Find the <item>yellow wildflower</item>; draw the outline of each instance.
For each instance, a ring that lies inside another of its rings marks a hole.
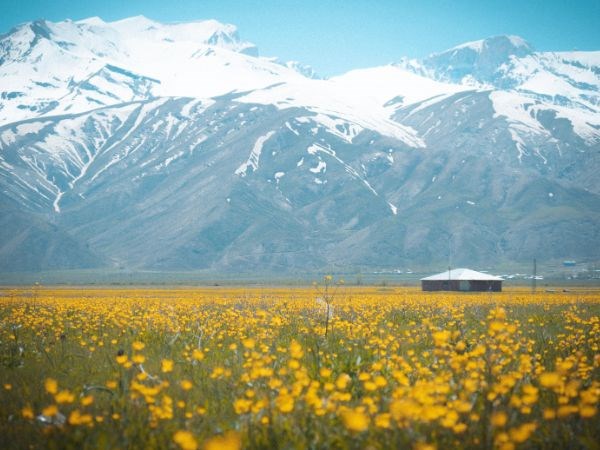
[[[42,409],[42,415],[46,416],[47,417],[54,417],[58,412],[58,407],[55,405],[50,405]]]
[[[252,349],[255,347],[256,343],[257,342],[253,339],[251,338],[247,338],[242,341],[242,345],[246,348],[248,349]]]
[[[241,398],[235,400],[233,405],[234,407],[234,411],[238,414],[245,414],[249,412],[252,405],[252,401],[247,399]]]
[[[466,431],[467,429],[467,425],[464,423],[457,423],[452,429],[455,433],[460,434]]]
[[[376,416],[374,421],[375,425],[376,426],[380,428],[386,428],[384,429],[390,428],[390,423],[391,415],[388,413],[383,413]]]
[[[173,362],[172,360],[167,359],[163,359],[161,363],[161,370],[163,373],[167,373],[172,372],[174,363]]]
[[[432,333],[432,337],[434,341],[435,346],[440,347],[444,346],[447,344],[451,337],[451,335],[450,331],[446,330],[443,330]]]
[[[434,444],[422,442],[419,442],[415,444],[413,448],[415,450],[437,450],[437,446]]]
[[[173,441],[180,446],[181,450],[197,450],[198,444],[193,434],[189,431],[179,430],[173,436]]]
[[[342,420],[346,428],[351,431],[356,432],[360,432],[364,431],[368,429],[370,420],[368,416],[361,411],[354,409],[356,410],[343,410],[341,413]]]
[[[22,407],[21,414],[24,419],[32,419],[34,418],[34,414],[33,409],[29,406],[27,406],[23,408]]]
[[[293,410],[294,406],[294,399],[291,395],[287,394],[283,394],[285,395],[280,395],[276,398],[275,402],[277,407],[281,412],[286,413],[290,412]]]
[[[220,436],[215,436],[209,439],[205,442],[203,446],[204,450],[240,450],[242,446],[241,445],[241,438],[238,432],[232,431],[227,431],[224,435]]]
[[[61,391],[55,395],[55,401],[59,404],[66,404],[71,403],[75,400],[75,396],[67,390],[63,390]]]
[[[323,378],[329,378],[332,372],[331,369],[324,367],[322,367],[319,372],[320,376]]]
[[[580,414],[581,417],[586,418],[590,418],[595,416],[597,412],[597,410],[594,406],[588,405],[582,405],[579,410]]]
[[[68,420],[69,425],[87,425],[93,422],[93,417],[89,414],[82,414],[79,410],[75,410],[70,413]]]
[[[51,378],[47,378],[45,381],[45,388],[46,392],[53,395],[57,393],[58,391],[58,384],[56,380]]]
[[[502,412],[498,412],[491,415],[491,422],[493,426],[498,427],[504,427],[508,421],[508,417],[506,413]]]
[[[522,443],[526,441],[536,429],[536,425],[533,423],[526,423],[518,427],[514,428],[509,431],[510,438],[517,443]]]
[[[336,381],[336,388],[340,390],[342,390],[346,389],[351,379],[349,375],[345,373],[341,373],[343,374],[340,374]]]
[[[560,385],[562,381],[561,377],[558,373],[554,372],[546,372],[541,374],[539,378],[540,384],[544,387],[548,388],[552,388]]]
[[[289,351],[290,349],[290,356],[293,358],[298,359],[302,358],[304,352],[301,345],[297,342],[298,341],[293,340],[291,341]]]

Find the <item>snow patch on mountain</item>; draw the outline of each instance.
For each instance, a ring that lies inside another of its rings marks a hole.
[[[244,177],[247,175],[248,168],[251,168],[254,173],[258,169],[260,157],[263,149],[264,144],[275,134],[275,131],[269,131],[266,135],[262,136],[257,139],[249,156],[246,162],[241,165],[235,170],[235,174]]]
[[[325,173],[327,168],[327,164],[323,161],[318,161],[318,162],[317,166],[309,169],[310,172],[317,174],[321,173]]]
[[[334,81],[324,80],[310,80],[306,78],[280,84],[264,89],[257,89],[237,99],[241,102],[274,105],[279,109],[285,109],[294,107],[305,108],[315,113],[311,120],[327,129],[332,133],[344,138],[350,142],[360,128],[373,130],[385,135],[402,141],[415,148],[424,147],[424,143],[411,128],[391,120],[389,112],[373,98],[358,91],[349,91],[347,87],[338,85]],[[337,126],[345,122],[340,130]]]
[[[535,104],[531,99],[515,93],[500,91],[492,91],[489,95],[495,111],[495,117],[503,116],[510,122],[524,131],[543,134],[547,132],[541,124],[535,119],[530,110]]]
[[[372,100],[378,105],[393,109],[418,102],[443,94],[451,94],[469,89],[464,86],[436,81],[413,73],[397,65],[388,65],[373,68],[353,70],[343,75],[331,79],[335,86],[343,92],[348,93],[352,92]]]
[[[537,118],[541,111],[552,112],[556,117],[566,119],[571,124],[574,133],[581,137],[589,146],[600,142],[600,114],[591,114],[587,111],[550,104],[545,104],[520,93],[503,91],[493,91],[489,95],[494,107],[496,117],[502,116],[506,118],[512,128],[518,133],[532,133],[546,136],[551,139],[550,133]]]

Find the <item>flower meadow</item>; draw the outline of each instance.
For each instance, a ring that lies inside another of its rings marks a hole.
[[[501,293],[424,293],[415,288],[347,287],[333,285],[322,288],[74,289],[37,288],[1,291],[0,305],[0,448],[7,449],[264,449],[445,449],[598,448],[600,441],[600,293],[587,290],[530,293],[514,288]]]

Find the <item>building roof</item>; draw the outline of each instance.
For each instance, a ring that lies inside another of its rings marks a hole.
[[[424,278],[421,279],[421,281],[429,281],[440,280],[444,281],[449,280],[466,280],[471,281],[475,280],[480,281],[503,281],[502,278],[484,273],[479,272],[465,268],[457,268]]]

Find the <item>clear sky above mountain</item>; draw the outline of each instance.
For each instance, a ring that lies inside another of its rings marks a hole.
[[[503,0],[490,1],[448,0],[436,1],[372,0],[368,1],[316,0],[291,1],[281,0],[263,0],[259,2],[224,0],[111,0],[74,2],[67,0],[2,0],[2,13],[0,17],[0,32],[4,33],[19,23],[42,18],[57,22],[69,18],[76,20],[94,16],[110,21],[136,15],[143,15],[162,22],[188,21],[212,18],[238,26],[241,37],[256,44],[263,56],[277,56],[284,60],[296,60],[311,65],[321,74],[327,76],[338,74],[354,68],[380,65],[399,60],[403,56],[422,57],[464,42],[501,34],[519,35],[528,40],[536,50],[600,50],[600,29],[597,22],[600,15],[600,0],[565,1],[561,0]]]

